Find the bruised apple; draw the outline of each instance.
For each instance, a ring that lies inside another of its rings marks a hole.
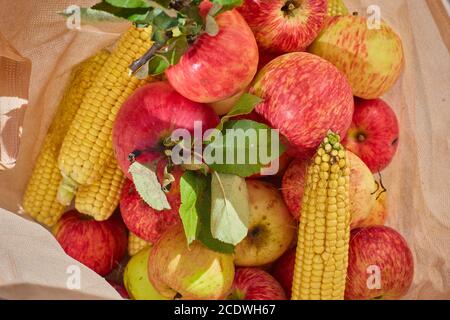
[[[247,180],[247,186],[250,204],[250,212],[248,230],[247,236],[235,247],[235,264],[238,266],[261,266],[273,262],[283,254],[288,249],[294,238],[296,231],[296,224],[289,213],[280,193],[275,187],[268,183],[257,180]]]

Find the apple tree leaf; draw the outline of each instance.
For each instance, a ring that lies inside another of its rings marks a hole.
[[[91,7],[91,9],[106,12],[117,17],[125,19],[134,22],[138,24],[145,24],[148,18],[149,13],[149,9],[144,7],[137,7],[133,8],[119,7],[112,5],[105,0],[104,0]]]
[[[205,192],[207,181],[198,176],[193,171],[186,171],[181,178],[180,182],[181,204],[179,211],[188,243],[189,246],[197,237],[197,230],[199,221],[198,204],[198,196]]]
[[[159,211],[167,209],[171,209],[171,207],[164,192],[155,172],[157,168],[154,166],[150,167],[135,161],[130,165],[129,170],[130,174],[132,175],[133,181],[137,191],[141,197],[148,205],[154,209]]]
[[[253,111],[255,107],[263,101],[260,97],[248,93],[244,93],[239,99],[233,107],[226,115],[222,117],[220,122],[217,128],[218,130],[222,130],[224,123],[228,121],[232,118],[237,116],[249,114]]]
[[[108,3],[113,6],[123,8],[149,8],[150,6],[147,1],[143,0],[104,0]]]
[[[283,154],[285,148],[280,139],[279,134],[268,126],[264,124],[249,120],[228,121],[223,125],[221,139],[214,139],[206,145],[204,152],[204,161],[211,169],[220,173],[237,175],[241,177],[248,177],[261,172],[261,170]]]
[[[242,241],[246,236],[248,231],[248,223],[250,211],[247,188],[245,179],[236,175],[222,174],[213,171],[211,183],[211,232],[213,237],[226,243],[235,245]]]
[[[242,6],[243,2],[243,0],[212,0],[213,5],[218,7],[220,9],[216,9],[213,16],[219,15],[220,14],[226,11],[228,11],[240,6]]]
[[[206,176],[192,171],[186,171],[183,175],[180,182],[181,202],[180,211],[180,215],[189,245],[194,240],[198,240],[210,249],[218,252],[227,253],[233,253],[234,246],[213,238],[211,231],[211,201],[210,186],[211,180],[210,176]]]
[[[114,15],[104,11],[87,8],[80,8],[80,20],[82,24],[90,24],[98,22],[117,22],[124,21],[123,18],[118,17]],[[59,14],[66,18],[71,17],[75,12],[69,8],[62,12],[59,12]]]

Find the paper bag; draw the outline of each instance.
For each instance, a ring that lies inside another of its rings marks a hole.
[[[28,59],[24,58],[13,48],[10,45],[4,36],[0,33],[0,80],[0,111],[0,171],[12,168],[15,164],[19,149],[22,126],[24,116],[28,97],[29,80],[31,69],[31,63]]]

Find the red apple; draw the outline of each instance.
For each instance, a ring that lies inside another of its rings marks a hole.
[[[119,216],[113,215],[110,219],[103,221],[97,221],[74,210],[64,214],[60,220],[54,227],[52,231],[60,245],[69,256],[82,263],[96,272],[100,275],[104,276],[111,272],[125,254],[127,245],[127,234],[126,229]]]
[[[142,163],[151,163],[160,158],[164,155],[164,149],[163,140],[171,135],[173,130],[183,128],[193,134],[194,128],[194,122],[201,122],[203,131],[217,126],[219,118],[209,106],[190,101],[178,93],[166,82],[154,82],[135,91],[126,101],[121,108],[114,124],[113,133],[113,144],[118,164],[131,180],[128,170],[130,163],[128,159],[129,154],[138,150],[141,154],[135,159]]]
[[[388,166],[395,154],[398,146],[399,138],[399,127],[396,115],[390,106],[381,99],[366,100],[355,98],[355,110],[352,123],[344,143],[347,148],[361,158],[373,173],[384,170]]]
[[[251,87],[250,92],[265,100],[254,108],[273,128],[279,129],[281,134],[285,136],[290,144],[289,151],[292,155],[304,158],[311,157],[324,137],[330,129],[344,137],[351,123],[354,106],[351,89],[344,75],[331,64],[319,57],[306,53],[298,52],[283,55],[272,61],[260,71]]]
[[[279,282],[284,289],[288,297],[291,297],[292,284],[293,280],[293,276],[295,264],[296,251],[296,247],[289,250],[281,257],[276,261],[273,267],[272,274]]]
[[[245,0],[244,5],[238,8],[239,11],[244,17],[254,33],[260,48],[280,53],[298,51],[302,51],[308,47],[316,37],[322,28],[327,11],[327,0]]]
[[[175,167],[172,173],[176,179],[171,186],[169,192],[165,194],[172,209],[160,211],[154,209],[144,202],[136,190],[132,180],[127,180],[124,185],[121,196],[120,205],[120,210],[123,220],[130,231],[140,238],[154,244],[169,227],[179,222],[180,219],[178,211],[181,203],[180,190],[180,179],[183,173],[179,167]],[[158,168],[158,175],[161,183],[162,181],[162,170]]]
[[[286,295],[281,285],[269,273],[257,268],[240,268],[236,270],[234,280],[229,299],[234,300],[286,300]]]
[[[290,164],[284,174],[282,180],[282,187],[281,189],[284,201],[289,209],[289,211],[296,220],[298,220],[300,216],[301,206],[303,195],[308,165],[310,160],[294,159]]]
[[[177,64],[169,68],[165,73],[170,83],[179,93],[193,101],[208,103],[220,101],[232,97],[245,89],[251,82],[257,70],[258,62],[258,47],[253,33],[241,15],[235,9],[220,14],[216,19],[220,32],[215,36],[210,36],[205,33],[199,36]],[[201,5],[201,10],[203,14],[207,13],[211,5],[210,1],[204,1]]]
[[[384,226],[374,226],[366,228],[358,228],[351,231],[347,277],[345,294],[345,298],[350,300],[363,299],[398,299],[405,295],[410,287],[413,279],[414,271],[414,263],[412,254],[405,240],[398,232],[391,228]]]

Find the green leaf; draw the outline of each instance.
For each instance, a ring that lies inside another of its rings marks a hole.
[[[168,16],[165,12],[159,12],[161,13],[155,15],[152,22],[158,29],[163,30],[167,30],[174,27],[178,25],[178,20],[176,17],[172,17]]]
[[[248,223],[250,211],[246,182],[245,179],[236,175],[222,174],[213,171],[211,185],[211,232],[213,237],[227,243],[235,245],[242,241],[246,237],[248,230]]]
[[[180,182],[181,203],[180,210],[180,216],[182,220],[188,243],[197,240],[201,242],[210,249],[218,252],[227,253],[234,253],[234,246],[213,238],[211,231],[211,195],[210,190],[211,180],[210,176],[207,176],[190,171],[186,171],[183,175]]]
[[[158,55],[156,55],[147,62],[148,67],[148,71],[147,75],[151,74],[152,75],[158,75],[164,73],[164,72],[169,66],[169,64],[165,58]]]
[[[204,161],[211,169],[220,173],[233,174],[242,177],[248,177],[261,172],[262,169],[281,156],[285,149],[279,138],[278,134],[268,126],[264,124],[249,120],[228,121],[223,125],[222,135],[210,137],[211,142],[206,145],[204,152]],[[271,141],[275,137],[278,141]]]
[[[170,205],[165,194],[162,189],[155,172],[155,166],[149,167],[139,163],[140,162],[135,161],[130,165],[129,170],[130,174],[132,175],[133,181],[137,191],[143,200],[151,207],[156,210],[160,211],[166,209],[171,209]]]
[[[158,0],[154,1],[150,0],[147,0],[147,3],[154,9],[162,11],[169,16],[174,18],[177,17],[178,14],[176,10],[172,9],[169,8],[169,5],[170,1],[166,0]]]
[[[167,53],[163,53],[167,58],[170,64],[173,65],[177,64],[181,58],[188,49],[189,47],[186,36],[183,35],[178,37],[170,39],[168,43]]]
[[[207,184],[207,180],[190,171],[186,171],[181,178],[180,182],[181,204],[179,211],[184,228],[187,240],[189,246],[197,237],[197,231],[199,220],[199,215],[198,208],[199,210],[198,197],[206,190]]]
[[[81,8],[80,11],[80,15],[81,23],[84,24],[89,24],[97,22],[116,22],[123,21],[123,18],[118,17],[107,12],[102,11],[89,8]],[[59,14],[67,18],[71,16],[75,13],[73,12],[69,12],[63,11],[65,12],[60,12]]]
[[[189,6],[183,7],[180,11],[181,15],[185,17],[184,19],[187,18],[191,20],[193,20],[191,21],[199,26],[202,26],[203,24],[203,19],[201,15],[200,14],[199,6],[195,5],[197,6]]]
[[[228,11],[240,6],[242,6],[243,2],[243,0],[211,0],[211,1],[213,4],[214,5],[220,6],[220,10],[216,11],[214,15],[215,16],[220,14],[226,11]]]
[[[101,1],[103,2],[98,3],[91,7],[91,9],[102,11],[113,15],[117,17],[123,18],[136,23],[141,24],[145,24],[149,13],[149,8],[122,8],[114,6],[110,4],[105,0]]]
[[[108,3],[113,6],[123,8],[148,8],[150,7],[147,1],[143,0],[104,0]]]
[[[145,75],[145,71],[148,75],[158,75],[163,73],[170,65],[174,65],[178,63],[181,58],[188,48],[187,40],[185,36],[178,36],[180,37],[170,39],[166,47],[157,52],[145,65],[138,70],[138,74],[142,69],[142,75]]]
[[[217,128],[218,130],[222,130],[224,123],[231,119],[233,117],[249,114],[253,111],[255,107],[264,100],[259,97],[248,93],[244,93],[239,99],[231,110],[226,115],[222,117],[220,122]]]

